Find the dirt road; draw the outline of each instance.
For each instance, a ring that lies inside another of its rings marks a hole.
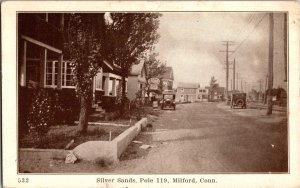
[[[154,132],[144,132],[136,139],[152,146],[148,151],[141,151],[138,144],[131,144],[118,166],[108,169],[108,172],[121,173],[182,173],[186,172],[193,173],[225,173],[252,172],[287,172],[288,168],[287,120],[284,113],[277,113],[268,118],[263,111],[251,109],[230,109],[229,107],[219,103],[194,103],[178,105],[176,111],[164,111],[153,124]]]

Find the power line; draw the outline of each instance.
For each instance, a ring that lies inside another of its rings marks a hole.
[[[241,27],[237,35],[233,41],[236,41],[239,37],[243,30],[243,27]],[[249,16],[248,21],[249,25],[252,21],[254,17],[254,13],[253,13]],[[245,25],[246,25],[246,24],[245,23]]]
[[[257,23],[251,31],[252,32],[249,32],[246,38],[241,42],[230,56],[234,54],[242,45],[249,37],[258,26],[266,16],[267,14],[266,12]]]

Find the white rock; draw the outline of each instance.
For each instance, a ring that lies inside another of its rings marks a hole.
[[[74,154],[76,155],[78,159],[92,162],[99,158],[109,158],[113,159],[113,158],[115,155],[114,150],[115,152],[115,150],[112,145],[109,141],[89,141],[79,145],[73,149]]]
[[[135,140],[131,142],[134,142],[132,143],[142,144],[143,142]]]
[[[151,147],[150,145],[143,145],[138,148],[144,149],[147,149]]]
[[[70,164],[74,164],[76,162],[77,158],[71,150],[67,155],[65,161],[65,163]]]

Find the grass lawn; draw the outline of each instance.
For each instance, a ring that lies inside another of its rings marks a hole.
[[[47,134],[38,142],[34,141],[30,136],[25,136],[19,140],[19,148],[29,148],[52,149],[65,149],[66,145],[74,138],[74,142],[69,149],[72,149],[81,144],[88,141],[109,141],[109,136],[111,131],[111,138],[112,140],[126,130],[129,127],[125,127],[109,126],[103,125],[95,126],[97,125],[88,126],[88,131],[86,135],[79,135],[75,132],[77,132],[77,126],[60,125],[62,126],[55,126],[51,127]]]

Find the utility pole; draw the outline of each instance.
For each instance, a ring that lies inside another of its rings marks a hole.
[[[237,77],[236,83],[237,85],[237,91],[238,89],[238,73],[236,73]]]
[[[233,45],[232,42],[233,41],[222,41],[226,44],[222,44],[226,46],[226,51],[219,51],[222,52],[226,52],[226,85],[225,94],[226,104],[228,104],[228,87],[229,71],[229,57],[228,53],[230,52],[234,52],[229,50],[229,45]]]
[[[260,79],[259,82],[259,103],[262,99],[263,101],[262,96],[262,79]]]
[[[241,77],[241,92],[243,92],[243,81]]]
[[[285,75],[285,80],[283,81],[287,82],[287,13],[284,13],[284,59]]]
[[[262,79],[260,79],[259,82],[259,89],[260,87],[259,91],[262,92]]]
[[[271,91],[273,87],[273,61],[274,39],[273,33],[274,27],[274,20],[273,13],[270,13],[269,16],[269,56],[268,73],[268,89],[267,108],[267,115],[271,115],[272,113],[272,98]]]
[[[235,59],[234,57],[233,66],[233,94],[235,91]]]
[[[264,104],[268,103],[267,102],[267,91],[268,85],[267,87],[268,83],[268,75],[266,75],[265,80],[266,78],[265,82],[265,86],[264,95]]]

